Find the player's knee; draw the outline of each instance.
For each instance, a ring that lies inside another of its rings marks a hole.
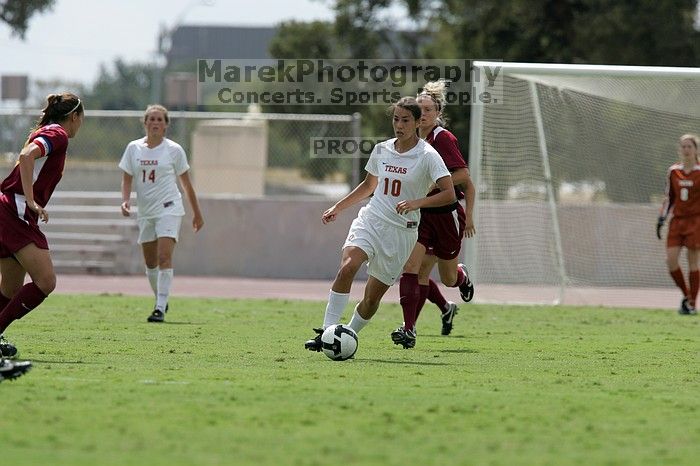
[[[56,284],[56,278],[55,274],[46,274],[41,276],[34,280],[35,285],[47,296],[55,290]]]
[[[352,281],[354,278],[359,268],[357,265],[350,261],[347,261],[342,264],[339,270],[337,275],[337,279],[344,281]]]
[[[165,269],[172,268],[172,256],[166,253],[162,253],[158,255],[158,267],[162,269]]]

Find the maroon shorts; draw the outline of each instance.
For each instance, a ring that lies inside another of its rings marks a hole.
[[[29,244],[33,243],[40,249],[49,249],[45,235],[40,230],[36,223],[26,221],[18,215],[16,205],[14,201],[14,196],[10,195],[0,194],[0,258],[5,258],[10,257]]]
[[[673,217],[669,226],[667,238],[667,247],[677,247],[684,246],[691,249],[700,249],[700,216],[695,215],[687,217]]]
[[[418,242],[425,246],[429,253],[431,252],[440,259],[447,260],[454,259],[459,254],[465,229],[466,222],[466,218],[464,210],[460,203],[456,209],[448,212],[421,211],[421,218],[418,231]]]

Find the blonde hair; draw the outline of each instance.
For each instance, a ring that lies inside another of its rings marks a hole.
[[[679,139],[679,147],[682,142],[686,140],[690,140],[693,144],[696,150],[695,151],[695,157],[696,161],[700,161],[700,155],[698,152],[698,148],[700,145],[700,139],[697,135],[690,133],[689,133],[682,135]]]
[[[448,85],[448,81],[441,79],[436,81],[427,82],[418,94],[416,98],[418,100],[422,98],[430,98],[436,105],[438,114],[437,121],[439,125],[444,126],[447,124],[442,112],[446,104],[446,90]]]
[[[153,111],[159,111],[163,113],[166,124],[169,124],[169,119],[168,112],[167,108],[159,104],[152,104],[147,107],[145,111],[143,121],[144,119],[144,124],[147,122],[148,114]]]

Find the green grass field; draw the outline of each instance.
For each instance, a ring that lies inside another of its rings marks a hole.
[[[52,296],[40,308],[14,324],[6,335],[35,366],[30,373],[14,382],[3,381],[0,426],[3,432],[2,465],[333,465],[362,464],[387,465],[533,465],[697,464],[700,452],[700,320],[669,311],[462,305],[451,337],[440,337],[438,311],[427,306],[419,323],[418,342],[414,351],[392,345],[388,335],[402,319],[398,305],[383,305],[372,322],[361,334],[357,359],[339,363],[303,349],[303,343],[321,321],[324,303],[173,298],[167,324],[146,324],[150,299],[115,296]]]

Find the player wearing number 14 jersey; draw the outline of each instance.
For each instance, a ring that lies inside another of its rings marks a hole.
[[[417,240],[421,208],[440,206],[456,202],[450,174],[438,153],[426,142],[418,138],[416,131],[421,117],[421,110],[414,98],[404,97],[393,106],[392,121],[396,138],[377,144],[373,150],[365,168],[367,172],[366,179],[349,194],[323,213],[321,221],[325,224],[334,221],[341,211],[372,195],[368,204],[362,208],[351,226],[342,250],[341,265],[331,289],[322,327],[315,330],[318,335],[305,343],[305,348],[314,351],[322,351],[320,335],[327,326],[339,323],[344,309],[349,301],[349,294],[353,279],[362,264],[368,262],[368,277],[363,299],[359,302],[348,325],[358,333],[369,321],[377,311],[381,298],[398,277]],[[429,197],[425,195],[434,182],[439,189],[439,193]]]
[[[700,273],[698,269],[698,258],[700,254],[700,165],[698,159],[698,149],[699,141],[697,136],[690,134],[682,135],[679,142],[679,150],[681,161],[671,166],[668,171],[666,190],[666,195],[657,224],[657,237],[661,240],[661,229],[666,218],[671,213],[672,219],[668,229],[667,244],[667,263],[670,275],[683,293],[683,298],[679,310],[679,314],[696,314],[695,306],[696,298],[700,284]],[[690,283],[686,284],[679,262],[680,250],[684,246],[688,249],[687,253]]]
[[[178,238],[182,218],[185,214],[182,198],[176,182],[179,179],[193,211],[193,228],[196,233],[204,224],[195,192],[189,177],[189,167],[184,151],[180,145],[164,136],[169,123],[168,110],[158,104],[147,107],[144,117],[146,136],[128,143],[118,167],[123,170],[122,181],[122,198],[121,211],[124,216],[130,216],[130,197],[133,184],[137,195],[139,235],[138,242],[142,247],[148,279],[156,298],[155,308],[148,318],[148,322],[163,322],[168,308],[168,299],[173,277],[172,254]]]

